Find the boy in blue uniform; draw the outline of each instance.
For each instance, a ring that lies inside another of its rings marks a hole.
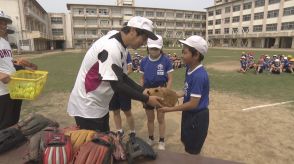
[[[158,109],[161,112],[165,112],[182,111],[181,132],[181,140],[185,147],[185,151],[191,154],[199,154],[201,150],[207,135],[209,122],[209,112],[208,108],[209,102],[209,82],[208,75],[201,63],[208,50],[207,42],[200,36],[195,35],[190,37],[185,40],[180,40],[180,42],[184,44],[182,52],[183,52],[183,59],[186,65],[187,65],[184,90],[177,93],[179,97],[184,97],[183,104],[173,107],[165,107]]]
[[[283,68],[283,70],[284,72],[293,73],[293,70],[292,65],[289,61],[287,57],[284,57],[283,64],[282,62]]]
[[[282,67],[279,59],[276,58],[271,66],[270,72],[273,74],[278,74],[282,73]]]
[[[173,68],[171,63],[168,57],[162,53],[162,49],[163,45],[163,41],[161,36],[157,35],[158,39],[154,40],[148,39],[147,44],[147,51],[149,55],[141,60],[140,72],[142,73],[141,84],[144,88],[148,88],[163,87],[171,88],[172,84],[172,74]],[[148,141],[147,139],[148,144],[153,145],[154,143],[154,122],[155,116],[154,107],[148,106],[149,105],[144,105],[147,117],[147,124],[149,136]],[[165,138],[165,125],[164,114],[161,112],[157,112],[157,118],[159,125],[159,140],[158,149],[163,150],[165,149],[164,136]]]
[[[121,109],[123,111],[126,117],[126,119],[130,129],[130,136],[135,136],[135,125],[133,115],[131,111],[131,98],[125,96],[117,93],[115,93],[112,98],[109,105],[109,110],[114,112],[113,113],[113,114],[115,125],[119,135],[122,136],[124,135],[124,131],[122,128],[122,122],[120,112]],[[124,73],[128,74],[129,75],[132,71],[132,61],[130,53],[128,52],[126,63],[126,65],[123,65],[124,69]]]
[[[243,55],[240,59],[240,63],[241,67],[239,72],[244,73],[246,72],[248,68],[247,65],[246,57],[244,56]]]

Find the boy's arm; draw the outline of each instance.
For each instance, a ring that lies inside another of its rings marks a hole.
[[[167,112],[182,111],[188,111],[193,109],[198,106],[199,100],[200,102],[200,97],[191,97],[190,101],[187,102],[183,104],[177,106],[171,107],[167,107],[159,108],[158,111],[161,112],[165,112],[163,113]]]
[[[168,76],[167,88],[170,89],[172,88],[172,84],[173,80],[172,72],[170,72],[169,71]]]

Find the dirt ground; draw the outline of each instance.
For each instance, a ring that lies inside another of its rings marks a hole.
[[[279,106],[263,108],[247,111],[242,111],[243,108],[247,108],[253,106],[269,104],[274,102],[268,102],[249,97],[243,97],[237,94],[227,94],[211,91],[210,100],[210,118],[209,133],[202,151],[202,155],[211,157],[248,163],[293,163],[294,159],[294,144],[293,140],[294,136],[294,112],[289,108],[293,108],[294,104],[287,104]],[[22,115],[26,115],[28,112],[33,111],[43,114],[57,121],[63,126],[73,125],[74,120],[68,116],[66,110],[69,93],[52,93],[48,95],[42,95],[35,101],[24,103],[23,108]],[[181,112],[176,113],[170,113],[166,114],[166,149],[175,152],[185,152],[180,141],[180,126]],[[140,137],[147,138],[146,115],[139,102],[133,101],[132,108],[134,114],[137,132]],[[125,130],[129,130],[123,115],[123,126]],[[110,125],[112,130],[115,130],[111,113]],[[155,137],[158,138],[158,128],[156,125],[156,130]]]
[[[239,70],[240,66],[239,62],[233,61],[226,61],[224,62],[220,62],[207,65],[205,66],[208,68],[214,69],[215,70],[228,72],[237,71]]]

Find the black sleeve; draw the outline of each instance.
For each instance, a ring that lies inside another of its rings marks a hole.
[[[140,86],[124,74],[122,68],[114,64],[113,63],[112,68],[114,72],[117,76],[118,77],[118,81],[109,81],[112,88],[116,93],[123,94],[131,98],[132,99],[138,100],[143,102],[147,102],[149,100],[149,96],[143,94],[144,88]]]

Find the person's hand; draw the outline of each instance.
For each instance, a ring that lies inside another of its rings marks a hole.
[[[149,96],[149,100],[148,100],[147,104],[153,106],[154,107],[158,107],[156,108],[161,107],[162,107],[164,106],[160,103],[163,99],[163,98],[156,96]]]
[[[171,111],[171,107],[161,107],[163,108],[158,108],[157,111],[160,112],[165,113]]]
[[[5,84],[7,84],[10,80],[10,76],[7,74],[2,73],[4,74],[2,74],[1,72],[0,77],[0,81],[4,83]]]
[[[149,89],[144,89],[143,94],[146,95],[150,95],[148,93]]]

